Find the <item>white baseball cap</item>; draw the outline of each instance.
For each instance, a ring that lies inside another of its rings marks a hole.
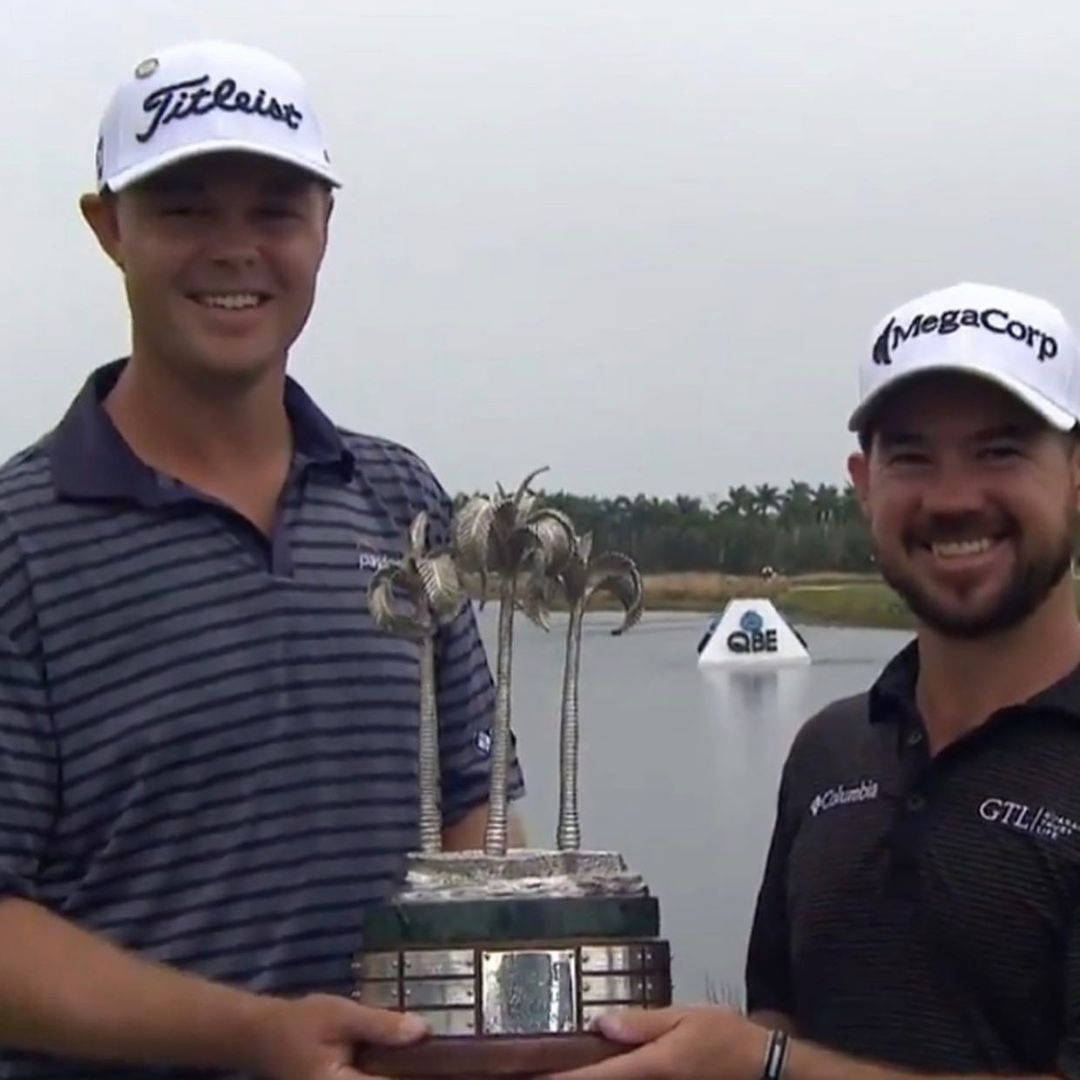
[[[1064,315],[1049,302],[1014,290],[982,284],[962,283],[918,297],[901,305],[874,328],[870,349],[860,365],[860,402],[848,421],[849,431],[862,431],[886,391],[913,375],[936,371],[958,371],[986,379],[1009,391],[1060,431],[1071,430],[1080,420],[1080,347]]]
[[[339,187],[304,80],[294,68],[261,49],[220,41],[202,41],[178,45],[148,56],[136,65],[130,77],[115,90],[100,124],[96,158],[97,188],[116,192],[170,165],[212,152],[235,151],[252,153],[294,165]]]

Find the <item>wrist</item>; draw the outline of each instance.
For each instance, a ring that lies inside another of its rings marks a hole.
[[[266,995],[243,993],[238,1003],[233,1038],[233,1051],[235,1059],[227,1063],[227,1067],[247,1072],[259,1077],[271,1077],[279,1057],[279,1048],[276,1044],[275,1034],[283,1028],[284,1014],[289,1003],[284,999]]]
[[[763,1062],[760,1076],[761,1080],[782,1080],[785,1074],[785,1069],[789,1048],[789,1036],[783,1029],[778,1028],[768,1031]]]

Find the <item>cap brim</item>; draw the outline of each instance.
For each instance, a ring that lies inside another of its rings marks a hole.
[[[1014,377],[960,361],[953,359],[944,362],[923,364],[905,371],[882,384],[860,403],[848,420],[848,430],[854,432],[862,431],[873,414],[893,390],[924,374],[940,372],[953,372],[979,378],[997,385],[1017,398],[1041,417],[1052,427],[1061,431],[1069,431],[1077,425],[1077,417],[1049,400],[1042,394]]]
[[[240,140],[214,140],[180,147],[151,160],[118,172],[102,181],[100,188],[118,192],[169,167],[194,158],[225,152],[246,153],[288,164],[317,177],[335,187],[342,186],[341,180],[331,166],[300,156],[268,148],[264,145]]]

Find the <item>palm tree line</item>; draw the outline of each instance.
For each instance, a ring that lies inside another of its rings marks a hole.
[[[704,499],[683,493],[667,499],[643,495],[607,497],[580,495],[563,491],[542,492],[543,504],[567,514],[582,532],[591,532],[597,548],[624,552],[635,560],[642,572],[717,571],[733,574],[757,574],[765,565],[785,574],[826,571],[863,572],[874,570],[870,539],[852,485],[812,484],[792,479],[785,489],[766,483],[754,486],[738,485]],[[454,503],[461,506],[468,497],[460,493]]]

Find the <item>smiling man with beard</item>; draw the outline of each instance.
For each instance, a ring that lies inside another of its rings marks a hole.
[[[1002,288],[964,283],[905,303],[878,326],[861,368],[861,401],[849,421],[861,445],[848,462],[885,577],[917,617],[917,637],[890,662],[867,693],[833,703],[802,726],[783,769],[775,826],[754,917],[747,963],[748,1015],[716,1006],[611,1015],[600,1022],[606,1036],[638,1048],[572,1075],[578,1080],[641,1077],[713,1077],[725,1080],[895,1080],[917,1077],[1080,1077],[1080,629],[1070,568],[1080,495],[1080,350],[1061,312],[1043,300]]]

